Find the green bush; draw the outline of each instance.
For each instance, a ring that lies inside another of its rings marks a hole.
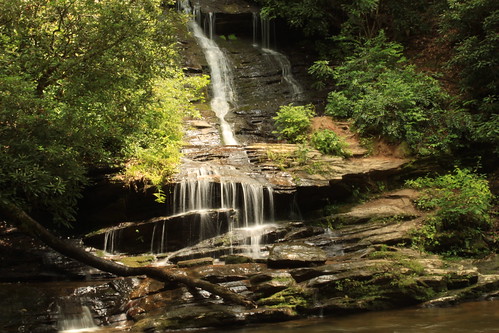
[[[461,80],[460,84],[467,94],[472,103],[468,103],[473,109],[478,110],[482,113],[490,114],[495,113],[498,107],[498,101],[499,79],[497,75],[499,44],[499,3],[495,0],[449,0],[449,7],[444,13],[441,25],[446,39],[454,46],[454,53],[451,59],[450,64],[459,75]]]
[[[285,106],[281,106],[277,114],[273,119],[275,120],[276,131],[273,132],[277,134],[279,139],[284,139],[293,143],[304,143],[307,139],[312,117],[316,114],[312,105],[296,106],[290,104]]]
[[[334,131],[325,129],[327,130],[321,130],[313,133],[311,137],[311,142],[312,146],[324,154],[343,156],[345,157],[350,155],[346,149],[347,145]]]
[[[422,227],[413,234],[416,244],[429,251],[457,255],[476,255],[488,250],[483,240],[484,234],[491,226],[490,212],[492,205],[493,196],[489,189],[487,180],[483,176],[478,175],[467,169],[456,168],[453,173],[433,178],[426,177],[406,182],[408,186],[421,190],[421,195],[416,201],[417,207],[424,210],[431,210]]]
[[[368,41],[358,48],[354,56],[348,57],[342,65],[335,68],[333,74],[340,91],[334,91],[329,94],[326,113],[332,116],[342,118],[351,117],[360,133],[364,135],[381,135],[394,142],[406,141],[412,150],[420,154],[424,155],[447,150],[454,138],[453,134],[447,131],[447,108],[450,98],[440,87],[436,80],[416,71],[414,66],[408,65],[402,55],[402,46],[396,43],[387,42],[384,34],[380,33],[377,37]]]

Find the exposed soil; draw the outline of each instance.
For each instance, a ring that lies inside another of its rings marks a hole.
[[[332,130],[348,144],[348,150],[352,153],[353,157],[364,157],[368,155],[373,157],[377,157],[391,159],[393,158],[398,159],[408,157],[408,149],[402,144],[397,145],[388,143],[380,138],[372,138],[369,140],[362,140],[358,134],[353,131],[351,122],[343,121],[337,121],[328,116],[321,116],[312,119],[312,132],[325,129]]]

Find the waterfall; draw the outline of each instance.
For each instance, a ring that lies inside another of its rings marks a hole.
[[[253,12],[252,15],[252,19],[253,25],[252,23],[253,35],[253,41],[252,45],[255,47],[259,45],[257,43],[257,39],[259,24],[259,13],[255,12]]]
[[[150,243],[150,254],[159,253],[163,253],[167,252],[167,248],[168,244],[167,239],[168,234],[167,233],[167,221],[157,222],[153,227]]]
[[[186,172],[184,178],[175,187],[173,195],[174,201],[174,214],[180,214],[195,211],[203,211],[212,208],[235,209],[238,213],[238,221],[236,227],[248,227],[262,224],[267,220],[273,221],[273,193],[272,188],[242,175],[233,175],[238,171],[234,169],[229,169],[222,173],[222,168],[218,169],[214,167],[200,167]],[[264,213],[267,212],[267,219]]]
[[[95,324],[92,314],[88,306],[82,305],[77,300],[70,298],[62,298],[57,301],[58,317],[58,332],[61,333],[90,332],[98,331],[100,329]]]
[[[210,69],[212,90],[211,108],[219,120],[221,132],[222,140],[225,145],[238,145],[231,127],[225,119],[225,117],[231,109],[230,105],[235,103],[235,94],[233,88],[233,77],[229,60],[223,51],[218,46],[213,39],[215,31],[215,14],[210,12],[205,23],[206,27],[205,31],[208,31],[208,38],[199,23],[200,12],[199,8],[195,8],[193,19],[189,22],[189,26],[193,33],[195,38],[203,51]],[[179,4],[184,12],[192,15],[193,11],[189,5],[188,1],[181,1]]]
[[[205,31],[208,31],[208,35],[211,41],[212,40],[215,33],[215,14],[211,12],[209,12],[208,15],[208,19],[207,21],[208,25],[207,30],[205,27]]]
[[[288,58],[283,54],[273,50],[264,48],[261,50],[266,54],[272,57],[278,64],[281,69],[282,73],[283,80],[289,85],[292,91],[292,95],[293,99],[297,99],[301,98],[303,94],[303,90],[300,84],[296,80],[293,75],[291,69],[291,64]]]
[[[109,230],[105,232],[104,239],[104,246],[103,248],[104,252],[113,254],[118,247],[117,245],[119,238],[119,230]]]
[[[258,27],[260,24],[261,38],[261,48],[263,53],[274,59],[281,70],[283,80],[290,86],[293,99],[300,99],[303,95],[303,90],[300,84],[297,82],[292,73],[290,60],[285,55],[275,50],[270,48],[271,40],[271,33],[272,27],[270,19],[262,16],[257,13],[253,13],[253,45],[258,46],[256,41],[258,33]],[[273,39],[275,40],[275,35]]]
[[[243,228],[250,231],[251,235],[250,248],[254,256],[259,256],[260,233],[258,232],[266,222],[273,222],[274,214],[273,192],[272,188],[246,176],[233,168],[213,167],[203,166],[184,171],[184,178],[175,187],[173,193],[174,214],[181,214],[194,211],[201,212],[211,208],[233,209],[237,214],[237,218],[234,224],[229,227],[231,231],[237,228]],[[205,238],[202,231],[200,240]],[[214,227],[206,224],[206,228]]]
[[[261,47],[267,49],[271,48],[270,47],[271,39],[271,34],[270,36],[271,30],[271,20],[268,18],[260,15],[261,31],[261,36],[262,43]]]

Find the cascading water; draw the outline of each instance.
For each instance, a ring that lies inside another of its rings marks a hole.
[[[252,23],[253,35],[253,46],[256,47],[258,46],[257,42],[257,38],[259,25],[259,19],[260,17],[258,13],[257,12],[253,12],[252,15],[252,19],[253,25]]]
[[[176,185],[174,192],[174,208],[176,214],[182,214],[194,211],[201,212],[212,208],[231,209],[237,211],[237,219],[230,229],[239,228],[256,229],[252,234],[250,243],[251,253],[255,256],[259,256],[260,235],[256,230],[266,222],[273,221],[274,208],[272,188],[248,177],[243,178],[234,168],[217,166],[201,166],[184,172],[185,178]],[[200,240],[205,239],[204,235],[210,233],[201,229]],[[214,227],[205,224],[206,228]]]
[[[235,94],[233,90],[233,77],[229,60],[224,53],[213,40],[215,29],[215,15],[212,13],[208,13],[208,18],[205,22],[209,36],[208,38],[199,23],[199,11],[193,12],[188,1],[179,1],[179,5],[183,11],[191,15],[195,14],[195,17],[189,22],[189,26],[203,51],[210,68],[212,91],[211,108],[219,119],[222,139],[225,145],[236,145],[238,144],[231,128],[225,118],[231,108],[231,104],[235,104]]]
[[[107,230],[104,236],[104,246],[103,248],[104,252],[113,254],[118,249],[117,242],[119,239],[119,230]]]
[[[261,38],[261,48],[267,49],[271,49],[270,43],[271,45],[271,34],[272,28],[271,19],[262,15],[258,13],[254,13],[253,16],[253,24],[258,26],[259,25],[260,26]],[[258,27],[254,27],[253,30],[254,34],[258,34]],[[256,39],[255,35],[253,39]],[[274,35],[274,39],[275,41],[275,37]]]
[[[303,90],[300,84],[297,82],[292,73],[291,64],[288,58],[283,54],[275,50],[270,47],[271,41],[271,33],[272,27],[270,19],[262,16],[257,13],[253,13],[253,45],[258,46],[256,41],[259,29],[261,32],[261,48],[263,53],[273,59],[281,69],[283,80],[290,86],[292,93],[292,99],[297,100],[303,97]]]
[[[267,215],[273,222],[273,196],[272,189],[255,180],[248,177],[232,168],[222,168],[218,166],[201,166],[184,173],[184,177],[176,186],[174,192],[174,214],[181,214],[194,211],[201,212],[211,208],[234,209],[237,213],[237,221],[231,228],[250,228],[262,225],[265,220],[265,211],[269,211]],[[225,145],[238,145],[232,130],[225,118],[235,100],[235,94],[233,88],[233,78],[229,60],[213,39],[215,32],[215,15],[211,12],[206,15],[204,22],[204,32],[201,28],[201,11],[196,7],[192,11],[188,1],[183,0],[179,2],[183,11],[193,16],[189,26],[204,53],[210,69],[212,85],[212,94],[211,107],[219,119],[221,131],[222,140]],[[259,252],[259,237],[256,232],[251,238],[252,252],[256,257]],[[199,237],[201,241],[207,232],[201,228]],[[245,154],[243,151],[237,154]]]
[[[292,98],[296,100],[303,96],[303,90],[300,84],[296,80],[293,75],[291,69],[291,64],[288,58],[283,54],[273,50],[265,48],[261,50],[266,54],[272,57],[277,63],[281,69],[282,73],[283,80],[289,85],[292,91]]]
[[[58,302],[57,306],[59,319],[58,320],[58,333],[92,332],[98,331],[99,329],[95,324],[92,314],[88,306],[82,305],[76,300],[69,298],[61,298]]]

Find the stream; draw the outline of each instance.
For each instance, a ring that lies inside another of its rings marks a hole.
[[[444,332],[481,333],[488,333],[499,332],[499,300],[494,301],[468,302],[451,307],[437,308],[409,308],[397,310],[369,312],[335,317],[316,317],[273,324],[253,325],[237,329],[231,329],[201,330],[205,332],[244,333],[326,333],[342,332],[361,333],[440,333]],[[35,308],[45,308],[50,309],[54,307],[55,296],[60,292],[84,285],[87,289],[89,284],[57,282],[24,284],[8,284],[0,283],[0,332],[4,333],[25,332],[54,332],[50,326],[39,325],[35,328],[29,324],[46,316],[46,321],[61,319],[55,312],[48,311],[44,314]],[[125,329],[100,327],[61,330],[61,332],[98,332],[105,333],[124,332]],[[82,319],[74,322],[79,324],[93,322],[91,318],[82,316]],[[188,330],[179,330],[175,332],[197,332],[193,329]],[[68,325],[68,317],[64,323]]]
[[[296,333],[300,332],[315,333],[333,333],[337,332],[362,333],[440,333],[444,332],[465,333],[486,333],[499,332],[499,300],[486,302],[470,302],[447,308],[411,308],[398,310],[375,312],[370,312],[346,316],[326,318],[313,318],[255,327],[247,327],[236,330],[223,330],[224,333]]]

